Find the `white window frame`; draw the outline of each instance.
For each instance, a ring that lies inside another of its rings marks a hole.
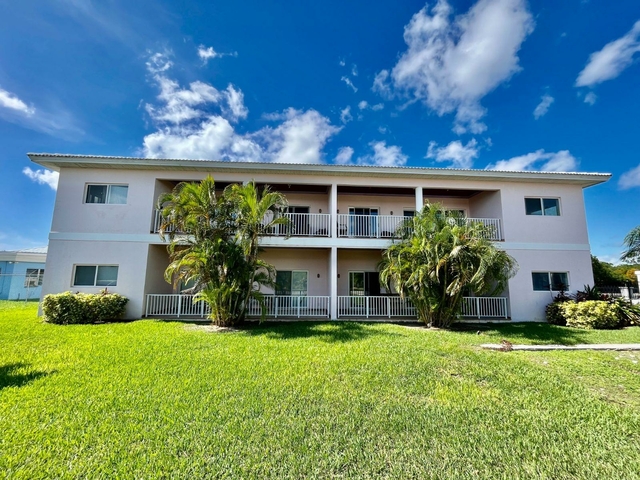
[[[124,206],[128,205],[129,196],[128,193],[129,184],[119,183],[86,183],[85,185],[83,201],[84,204],[93,205],[105,205],[120,206]],[[106,201],[103,203],[91,202],[87,202],[87,198],[88,190],[90,186],[106,186],[107,190]],[[112,186],[127,187],[127,200],[124,204],[116,203],[109,203],[110,194]]]
[[[561,217],[563,210],[561,203],[561,198],[559,197],[545,196],[547,197],[525,196],[524,199],[525,212],[525,216],[542,217]],[[536,215],[528,214],[526,210],[526,199],[539,199],[541,204],[541,208],[542,214],[540,215]],[[559,209],[558,215],[545,215],[544,202],[545,199],[550,199],[557,200],[558,204],[558,211]]]
[[[36,288],[42,285],[43,281],[44,272],[44,268],[27,268],[25,271],[25,277],[24,288]],[[34,275],[29,275],[28,272],[30,270],[34,270],[38,272]]]
[[[548,275],[549,285],[549,290],[535,290],[533,283],[533,275],[532,278],[532,288],[534,292],[558,292],[561,290],[554,290],[553,285],[551,281],[551,274],[566,274],[568,283],[567,283],[565,291],[569,291],[571,283],[570,275],[570,271],[539,271],[531,271],[532,275],[535,273],[540,273],[538,274],[544,273]]]
[[[71,283],[71,287],[90,288],[105,288],[110,287],[117,286],[119,273],[119,264],[74,264],[73,269]],[[93,285],[75,285],[76,270],[78,266],[83,267],[96,267]],[[112,285],[97,285],[98,271],[100,267],[117,267],[118,269],[115,283]]]

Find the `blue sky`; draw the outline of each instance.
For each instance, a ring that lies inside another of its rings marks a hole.
[[[72,0],[21,2],[0,0],[0,173],[0,250],[46,244],[55,194],[56,176],[30,163],[25,153],[37,152],[223,159],[232,161],[317,162],[479,168],[611,172],[614,176],[609,183],[585,191],[592,252],[609,261],[618,257],[624,235],[640,222],[640,157],[637,146],[640,104],[640,1],[624,0],[614,2],[570,0],[559,2],[504,0],[417,2],[352,1],[294,2],[256,1],[104,1]]]

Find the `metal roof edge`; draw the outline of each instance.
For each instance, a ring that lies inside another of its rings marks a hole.
[[[401,175],[419,175],[429,177],[451,177],[462,176],[482,179],[563,180],[573,183],[582,183],[585,187],[603,183],[611,178],[611,173],[587,172],[506,171],[500,170],[444,168],[408,166],[337,165],[331,164],[280,163],[254,162],[232,162],[216,160],[170,159],[117,156],[83,155],[48,153],[27,153],[28,158],[33,162],[56,171],[65,166],[84,168],[105,166],[120,167],[126,166],[135,168],[170,167],[177,169],[196,169],[215,168],[228,170],[251,171],[259,170],[282,173],[298,173],[305,172],[313,174],[394,176]]]

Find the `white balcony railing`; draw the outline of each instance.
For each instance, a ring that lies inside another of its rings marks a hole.
[[[289,220],[288,224],[275,225],[271,231],[266,235],[279,236],[304,236],[327,237],[331,236],[331,214],[286,213],[281,215]]]
[[[266,312],[266,316],[272,318],[290,317],[301,318],[305,317],[322,318],[329,318],[330,314],[330,296],[291,296],[275,295],[273,296],[266,296],[265,300]],[[250,317],[260,317],[263,311],[257,301],[251,300],[247,314]]]
[[[266,296],[266,316],[274,318],[287,317],[301,318],[305,317],[326,318],[330,317],[330,301],[328,296]],[[194,302],[194,295],[176,294],[148,294],[146,303],[145,316],[173,317],[178,318],[186,317],[205,318],[210,314],[210,309],[206,302]],[[261,308],[257,301],[252,300],[249,305],[247,316],[252,317],[260,317],[262,312]]]
[[[416,318],[416,313],[415,308],[408,299],[397,296],[338,296],[337,313],[338,318],[343,317],[361,318],[378,317],[385,317],[389,318],[398,317],[409,317]]]
[[[287,213],[282,215],[289,219],[289,223],[285,224],[275,225],[267,235],[274,236],[304,236],[327,237],[331,236],[331,214],[326,214]],[[160,210],[154,210],[152,233],[158,233],[162,222],[162,216]]]
[[[407,216],[381,215],[365,215],[343,214],[338,214],[338,237],[345,237],[374,238],[392,238],[396,235],[396,231],[403,222],[413,217]]]
[[[338,296],[338,317],[364,318],[377,317],[381,318],[408,317],[415,318],[417,314],[415,308],[409,299],[403,299],[398,296]],[[507,297],[464,297],[462,316],[477,318],[508,318]]]
[[[410,300],[396,296],[338,296],[337,301],[337,318],[416,318],[416,311]],[[266,296],[266,316],[270,318],[330,318],[330,296],[283,296]],[[194,295],[174,294],[147,294],[145,317],[177,317],[206,318],[211,311],[205,302],[193,302]],[[462,316],[468,318],[508,318],[507,297],[464,297]],[[261,317],[262,311],[257,301],[250,301],[247,317]]]
[[[413,217],[407,216],[381,215],[366,215],[338,214],[338,237],[345,237],[372,238],[392,238],[396,236],[396,231],[401,224],[406,221],[410,221]],[[457,218],[452,220],[460,224],[481,223],[487,227],[487,239],[497,241],[502,240],[502,236],[500,219],[494,218]]]

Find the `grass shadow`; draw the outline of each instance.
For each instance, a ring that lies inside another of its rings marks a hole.
[[[7,387],[21,387],[43,376],[49,375],[52,372],[36,371],[29,371],[26,373],[22,373],[29,365],[22,363],[13,363],[0,366],[0,390]]]
[[[512,343],[518,343],[518,339],[533,341],[543,344],[550,344],[573,345],[581,343],[589,343],[589,331],[558,326],[546,323],[515,323],[504,325],[478,324],[460,324],[452,326],[452,330],[459,333],[476,334],[479,332],[484,335],[488,335],[498,340],[506,339]]]
[[[271,322],[259,324],[254,324],[246,323],[241,327],[243,331],[252,336],[258,336],[262,335],[272,338],[286,340],[290,339],[315,338],[331,343],[342,342],[342,343],[356,341],[371,337],[383,335],[388,336],[399,335],[395,333],[374,328],[368,325],[357,322],[344,322],[326,322]]]

